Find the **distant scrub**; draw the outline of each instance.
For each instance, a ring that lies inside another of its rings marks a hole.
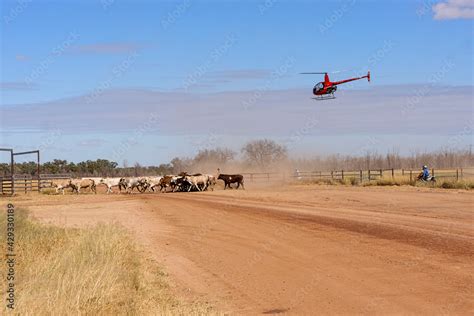
[[[429,152],[415,152],[409,155],[405,155],[401,154],[396,151],[390,151],[385,154],[381,154],[377,152],[369,152],[359,155],[342,155],[336,154],[334,155],[306,157],[292,160],[292,165],[296,168],[302,171],[311,170],[325,171],[332,170],[365,170],[394,169],[419,170],[423,165],[427,165],[431,168],[439,169],[464,168],[474,166],[474,155],[470,147],[469,148],[456,150],[448,149],[442,149]]]

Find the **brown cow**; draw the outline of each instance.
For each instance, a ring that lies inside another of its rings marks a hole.
[[[244,180],[242,175],[238,174],[231,175],[225,174],[219,174],[218,178],[216,179],[221,180],[223,180],[225,184],[224,189],[228,188],[226,187],[232,188],[231,185],[233,183],[237,183],[237,185],[236,189],[238,189],[241,185],[243,190],[244,188]]]
[[[162,192],[166,192],[167,187],[171,187],[173,191],[174,190],[176,185],[176,181],[178,177],[173,175],[166,175],[162,177],[159,182],[160,190]]]

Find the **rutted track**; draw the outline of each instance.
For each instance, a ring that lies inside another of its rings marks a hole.
[[[176,291],[184,297],[210,301],[223,311],[254,314],[288,312],[297,314],[332,313],[354,313],[393,314],[398,313],[451,314],[473,314],[473,193],[385,188],[370,189],[364,188],[293,187],[283,189],[271,189],[183,194],[156,194],[152,195],[57,197],[31,207],[35,215],[44,220],[54,220],[60,212],[63,224],[79,224],[99,220],[119,220],[134,231],[137,237],[164,266],[176,286]]]
[[[392,240],[447,253],[454,255],[473,257],[474,253],[474,229],[470,230],[472,222],[465,223],[460,231],[455,227],[451,227],[430,218],[414,219],[410,216],[405,216],[397,214],[374,214],[374,212],[346,210],[337,214],[330,208],[284,205],[286,206],[276,206],[268,202],[264,203],[246,202],[238,200],[230,200],[223,198],[214,198],[210,196],[205,197],[180,195],[174,199],[200,204],[205,208],[210,208],[230,211],[234,213],[255,214],[279,220],[283,222],[295,224],[300,227],[317,228],[322,225],[341,229],[360,234],[364,234],[378,238]]]

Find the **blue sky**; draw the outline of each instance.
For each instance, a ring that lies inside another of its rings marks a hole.
[[[192,1],[150,1],[108,0],[72,1],[2,0],[0,113],[2,117],[1,146],[20,148],[42,147],[47,160],[56,157],[71,160],[103,158],[137,161],[147,164],[164,162],[176,155],[191,155],[209,144],[208,139],[220,140],[213,145],[233,145],[236,149],[249,138],[268,137],[283,141],[301,128],[307,118],[313,115],[321,122],[342,117],[364,120],[364,113],[384,108],[373,120],[392,113],[384,104],[394,104],[400,115],[395,128],[364,128],[338,122],[306,133],[292,148],[297,153],[307,152],[320,153],[331,152],[352,153],[348,142],[359,148],[375,135],[383,139],[373,150],[383,151],[397,146],[403,153],[423,146],[423,150],[446,145],[457,135],[462,140],[455,145],[460,147],[472,144],[473,111],[473,0],[422,1]],[[350,70],[333,76],[334,80],[360,74],[371,69],[373,80],[369,86],[364,80],[339,88],[343,90],[336,101],[317,103],[310,99],[312,85],[321,78],[298,75],[302,71]],[[113,151],[156,111],[161,126],[139,137],[119,156]],[[254,121],[264,119],[266,113],[272,113],[274,122],[284,123],[288,116],[294,116],[294,124],[278,129],[279,125],[267,124],[268,129],[252,129]],[[225,125],[212,128],[213,120],[228,120],[239,115],[247,130],[226,129]],[[415,127],[409,118],[412,111],[438,128]],[[207,128],[194,128],[193,119],[198,116],[207,122]],[[180,130],[173,127],[183,119],[188,127]],[[74,129],[67,128],[78,123],[78,117],[83,121]],[[122,112],[115,114],[113,101]],[[61,134],[51,142],[51,134]],[[336,114],[327,114],[331,106]],[[445,124],[448,119],[458,124]]]

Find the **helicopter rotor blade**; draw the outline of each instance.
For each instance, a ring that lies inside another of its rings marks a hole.
[[[322,75],[329,74],[336,74],[340,73],[353,71],[353,69],[347,69],[343,70],[339,70],[327,72],[303,72],[299,74],[324,74]]]
[[[343,70],[336,70],[329,73],[334,74],[342,73],[351,72],[355,71],[355,69],[345,69]]]

